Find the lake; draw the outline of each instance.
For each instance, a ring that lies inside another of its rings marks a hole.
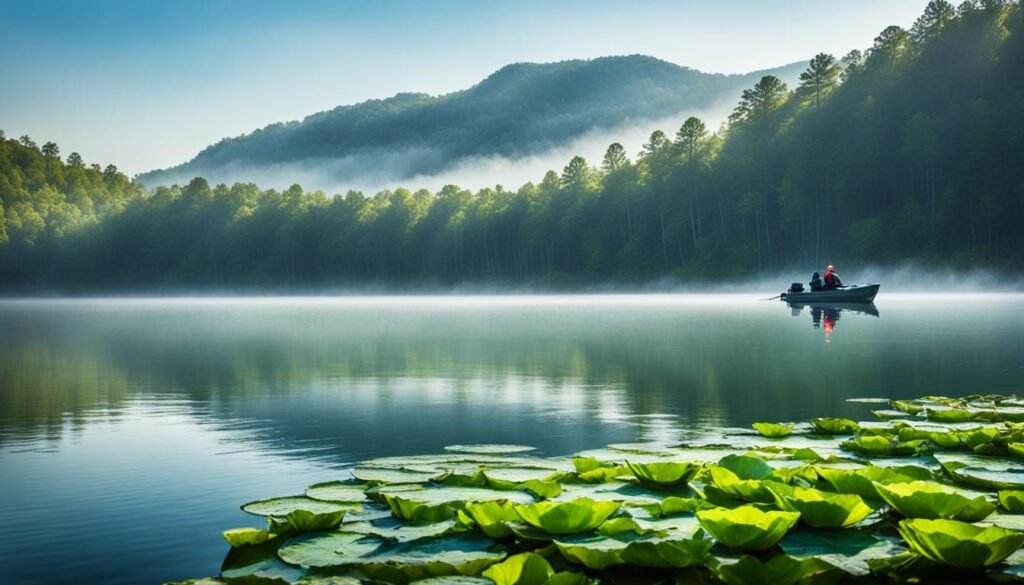
[[[301,491],[308,483],[343,478],[354,462],[375,456],[435,453],[454,443],[521,443],[536,446],[540,454],[562,455],[615,442],[684,440],[695,428],[747,426],[756,421],[786,421],[826,415],[869,416],[868,406],[846,399],[878,396],[909,398],[928,394],[1015,393],[1024,387],[1024,295],[887,295],[883,291],[874,308],[792,308],[757,294],[709,295],[121,299],[0,301],[0,582],[15,584],[85,583],[142,584],[216,574],[227,549],[220,531],[262,522],[238,510],[247,501]]]

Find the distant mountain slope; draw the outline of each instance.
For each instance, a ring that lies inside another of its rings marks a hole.
[[[246,170],[298,163],[308,166],[329,166],[335,180],[359,180],[361,173],[380,172],[380,164],[387,164],[390,178],[395,180],[442,171],[464,158],[498,155],[513,158],[540,153],[563,144],[595,128],[612,128],[631,121],[654,120],[689,110],[694,112],[726,101],[731,107],[741,91],[769,72],[792,84],[806,63],[797,63],[770,70],[740,75],[708,74],[646,56],[635,55],[543,64],[524,63],[507,65],[471,88],[439,96],[409,93],[312,114],[300,122],[275,123],[243,136],[225,139],[201,151],[194,159],[176,167],[150,172],[138,178],[148,186],[186,181],[201,174],[212,182],[246,180]]]

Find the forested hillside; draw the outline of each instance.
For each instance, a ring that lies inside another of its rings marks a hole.
[[[1019,276],[1024,253],[1024,31],[1024,8],[1019,4],[991,0],[966,2],[957,7],[935,0],[910,30],[887,27],[867,49],[841,58],[818,54],[793,89],[769,74],[744,91],[725,131],[714,135],[698,118],[687,119],[681,128],[655,132],[636,158],[613,143],[601,162],[574,158],[561,170],[514,190],[495,188],[472,192],[450,185],[437,193],[399,189],[366,196],[355,192],[333,197],[295,187],[280,192],[243,184],[210,186],[204,179],[142,195],[118,173],[85,169],[27,143],[6,139],[0,152],[1,235],[2,284],[7,288],[113,289],[158,287],[296,287],[477,282],[564,284],[643,281],[667,275],[688,279],[744,278],[794,267],[804,273],[829,261],[845,267],[854,262],[997,268]],[[88,184],[69,182],[68,176],[88,178]]]
[[[658,119],[684,110],[697,111],[737,98],[741,90],[767,73],[793,80],[807,63],[796,63],[768,71],[737,75],[708,74],[646,56],[634,55],[542,64],[522,63],[507,65],[471,88],[439,96],[411,93],[321,112],[295,122],[273,124],[243,136],[225,139],[203,150],[193,160],[170,169],[143,174],[138,179],[150,187],[188,181],[198,175],[213,181],[228,181],[271,165],[303,162],[331,177],[332,183],[356,182],[387,164],[389,178],[399,179],[440,172],[465,158],[497,155],[514,158],[540,153],[563,144],[595,128],[614,128],[623,123]]]

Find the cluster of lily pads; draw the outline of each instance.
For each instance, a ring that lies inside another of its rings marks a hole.
[[[231,547],[219,577],[189,583],[339,583],[377,582],[431,585],[585,585],[592,582],[774,584],[943,580],[966,581],[1024,579],[1024,399],[979,395],[962,398],[927,397],[914,400],[860,399],[880,403],[873,422],[824,417],[804,423],[754,423],[754,430],[730,429],[679,446],[654,443],[619,444],[565,458],[532,457],[529,447],[510,445],[451,445],[444,454],[376,459],[364,462],[342,480],[309,486],[305,493],[244,504],[245,512],[266,518],[266,527],[240,528],[223,533]]]

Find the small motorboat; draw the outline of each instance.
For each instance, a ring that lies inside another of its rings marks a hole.
[[[846,303],[871,303],[879,291],[880,284],[876,283],[859,285],[849,285],[827,290],[812,291],[804,290],[802,284],[795,283],[788,290],[780,295],[781,299],[789,303],[801,303],[806,304],[823,302]]]

